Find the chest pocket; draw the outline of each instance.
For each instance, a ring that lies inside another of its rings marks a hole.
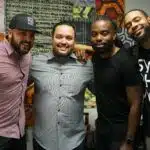
[[[88,79],[85,78],[84,74],[79,74],[81,75],[77,74],[72,74],[73,73],[69,74],[63,74],[60,78],[60,83],[62,86],[62,90],[63,88],[65,92],[66,90],[71,96],[79,94],[79,92],[80,92],[84,91],[87,85]]]

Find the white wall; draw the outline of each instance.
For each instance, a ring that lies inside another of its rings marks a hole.
[[[4,27],[5,29],[4,24],[4,0],[0,0],[0,32],[4,32]]]
[[[145,10],[150,16],[150,0],[124,0],[125,2],[125,12],[129,11],[129,10],[134,9],[137,8],[135,9],[140,9]]]

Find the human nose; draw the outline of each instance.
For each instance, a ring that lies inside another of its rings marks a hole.
[[[62,44],[66,44],[67,42],[66,38],[62,38],[61,42]]]
[[[101,34],[98,34],[96,38],[97,41],[102,41],[102,37]]]
[[[132,28],[131,26],[132,31],[134,31],[138,28],[138,24],[136,23],[132,23]]]
[[[24,37],[24,39],[28,42],[32,42],[34,39],[34,34],[26,33]]]

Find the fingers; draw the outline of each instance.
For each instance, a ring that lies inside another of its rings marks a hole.
[[[85,50],[76,50],[75,53],[76,56],[79,61],[85,61],[86,59],[86,54]]]

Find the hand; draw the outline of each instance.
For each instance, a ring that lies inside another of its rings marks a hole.
[[[75,54],[77,57],[79,61],[83,62],[87,61],[90,57],[89,58],[90,55],[86,52],[90,52],[92,55],[93,51],[92,47],[87,45],[81,44],[75,44],[74,49]]]
[[[125,141],[120,147],[120,150],[133,150],[133,146],[131,144],[127,144]]]
[[[75,54],[79,61],[82,62],[86,62],[87,60],[86,54],[85,50],[79,50],[79,49],[75,51]]]

